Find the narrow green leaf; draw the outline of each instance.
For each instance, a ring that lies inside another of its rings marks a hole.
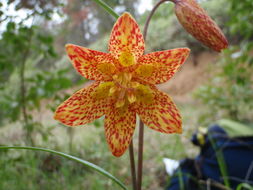
[[[218,150],[218,145],[217,147],[216,140],[209,134],[208,133],[208,137],[214,150],[216,154],[217,161],[219,166],[220,171],[224,180],[224,185],[229,188],[230,188],[230,182],[228,178],[227,166],[225,160],[222,150],[223,149]]]
[[[76,157],[74,156],[69,155],[65,153],[60,152],[45,148],[34,147],[22,146],[0,146],[0,150],[13,149],[25,149],[29,150],[42,151],[47,152],[58,155],[65,158],[78,162],[85,166],[86,166],[96,171],[109,178],[121,187],[122,189],[127,190],[126,186],[119,180],[111,174],[98,166],[94,164]]]
[[[253,190],[253,186],[250,185],[246,183],[242,183],[238,185],[236,189],[237,190],[247,189],[248,190]]]
[[[101,0],[92,0],[95,2],[101,7],[105,9],[108,13],[117,19],[119,16],[111,7]]]

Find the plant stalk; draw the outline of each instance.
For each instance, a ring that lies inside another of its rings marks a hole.
[[[142,177],[143,161],[143,148],[144,132],[144,124],[140,119],[139,126],[139,136],[138,153],[138,165],[137,182],[137,190],[141,190],[142,188]]]
[[[132,184],[133,190],[137,190],[137,186],[136,175],[136,171],[135,164],[134,153],[133,142],[132,139],[129,147],[129,152],[130,162],[131,168]]]
[[[26,140],[27,144],[29,144],[34,145],[33,138],[32,140],[31,134],[31,130],[29,126],[28,116],[27,112],[26,101],[26,93],[25,76],[25,68],[28,56],[30,52],[30,46],[32,38],[32,31],[31,29],[31,33],[29,37],[29,44],[25,50],[23,56],[21,63],[20,70],[20,101],[22,113],[22,115],[24,122],[24,127],[26,131]]]
[[[139,127],[139,135],[138,152],[138,162],[137,179],[137,190],[141,190],[142,188],[142,179],[143,161],[143,144],[144,138],[144,123],[143,123],[140,118]],[[143,34],[144,40],[145,42],[149,25],[150,22],[152,17],[159,6],[163,3],[171,0],[160,0],[160,1],[156,3],[156,4],[153,8],[149,14],[149,15],[145,23],[144,28]]]
[[[152,9],[148,16],[148,17],[145,23],[144,28],[143,35],[145,41],[146,39],[147,33],[149,25],[150,22],[152,17],[157,9],[160,5],[167,1],[172,1],[170,0],[161,0],[159,1],[158,1]]]

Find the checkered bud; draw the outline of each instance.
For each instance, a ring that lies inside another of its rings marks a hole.
[[[208,47],[218,52],[228,47],[228,43],[226,38],[219,27],[218,26],[208,15],[206,11],[202,8],[200,6],[196,1],[197,0],[170,0],[175,3],[175,12],[177,17],[179,21],[188,33],[189,33],[193,36],[198,40]]]

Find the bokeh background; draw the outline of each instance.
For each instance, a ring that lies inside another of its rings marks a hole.
[[[131,188],[130,166],[127,153],[119,158],[113,157],[108,149],[105,139],[102,118],[86,126],[71,128],[62,125],[53,119],[53,112],[59,104],[77,90],[91,83],[79,75],[71,65],[64,48],[65,43],[71,43],[106,52],[110,31],[116,20],[91,0],[0,0],[0,145],[29,145],[49,148],[68,153],[84,159],[100,166],[119,178]],[[175,17],[172,3],[164,3],[155,14],[151,22],[147,37],[146,52],[162,50],[180,47],[188,47],[192,50],[189,58],[176,75],[168,82],[158,87],[168,93],[174,100],[178,106],[182,115],[184,131],[182,135],[172,135],[160,134],[145,127],[144,164],[144,170],[143,189],[148,190],[163,190],[168,181],[162,160],[165,157],[176,159],[195,156],[199,150],[190,143],[191,134],[200,126],[206,127],[218,120],[224,118],[248,124],[253,122],[253,77],[252,73],[253,63],[253,0],[240,1],[236,0],[203,0],[198,2],[219,25],[227,37],[230,44],[230,48],[219,54],[206,48],[186,33]],[[120,188],[103,176],[74,162],[44,153],[28,151],[18,151],[10,150],[0,152],[0,190],[74,190],[85,189],[99,190],[104,189],[115,190]],[[156,0],[105,0],[118,14],[127,11],[134,16],[142,29],[149,12]],[[136,129],[134,139],[139,135]]]

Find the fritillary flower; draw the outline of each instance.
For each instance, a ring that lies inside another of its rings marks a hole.
[[[83,77],[96,81],[88,87],[80,90],[75,93],[57,108],[54,118],[64,124],[70,126],[77,126],[86,124],[105,115],[105,120],[104,125],[107,142],[112,153],[116,156],[121,156],[128,147],[132,138],[136,125],[136,115],[138,114],[141,120],[150,128],[163,133],[182,133],[181,119],[180,115],[174,103],[168,95],[158,90],[155,85],[165,82],[171,78],[188,56],[190,50],[187,48],[181,48],[163,51],[155,52],[144,55],[144,39],[136,22],[129,13],[125,13],[119,17],[112,30],[109,42],[109,54],[70,44],[66,45],[66,49],[69,57],[74,67]]]
[[[200,5],[195,1],[197,0],[172,0],[175,4],[175,12],[177,17],[179,21],[186,30],[188,32],[198,40],[208,47],[214,50],[219,52],[223,49],[227,48],[228,44],[226,37],[224,35],[221,30],[218,26],[208,15],[204,9],[200,7]]]

